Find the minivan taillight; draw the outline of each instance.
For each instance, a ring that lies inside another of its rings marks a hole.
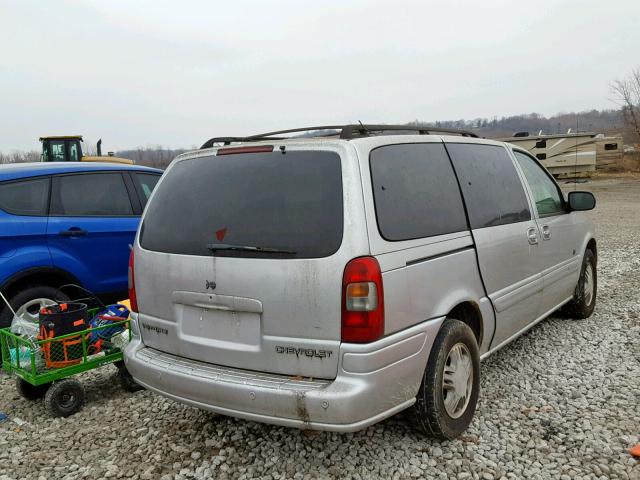
[[[134,253],[133,248],[130,253],[128,269],[128,288],[129,300],[132,312],[138,312],[137,300],[135,287],[134,264]]]
[[[362,343],[374,341],[382,337],[384,333],[384,299],[381,270],[379,264],[374,257],[359,257],[350,261],[345,268],[343,276],[342,295],[342,326],[341,337],[344,342]]]

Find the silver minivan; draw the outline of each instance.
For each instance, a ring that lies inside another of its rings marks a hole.
[[[461,435],[473,418],[479,393],[479,362],[561,307],[570,318],[587,318],[594,310],[596,295],[596,243],[593,225],[584,211],[595,207],[593,194],[574,191],[565,196],[551,175],[526,151],[505,143],[480,139],[470,132],[403,126],[346,125],[297,129],[242,138],[211,139],[199,150],[178,156],[171,164],[150,198],[130,258],[130,290],[133,339],[125,351],[125,362],[134,379],[144,387],[185,404],[244,419],[294,427],[345,432],[359,430],[408,408],[412,424],[424,432],[444,439]]]

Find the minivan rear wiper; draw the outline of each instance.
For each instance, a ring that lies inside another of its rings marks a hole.
[[[240,251],[253,252],[275,254],[284,254],[295,255],[296,251],[292,251],[274,248],[254,246],[241,245],[227,244],[221,243],[219,244],[208,244],[207,246],[208,250],[214,253],[217,251]]]

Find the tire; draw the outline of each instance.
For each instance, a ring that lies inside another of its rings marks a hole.
[[[9,293],[9,295],[5,294],[11,306],[16,313],[26,305],[38,299],[46,300],[53,304],[56,298],[60,301],[67,301],[70,299],[65,295],[58,292],[56,288],[45,285],[30,285],[15,291]],[[5,328],[10,326],[13,319],[13,313],[3,304],[0,309],[0,328]],[[28,310],[29,314],[33,317],[34,321],[37,321],[37,303],[34,303]]]
[[[51,383],[42,384],[42,385],[35,386],[22,379],[23,378],[16,377],[16,390],[24,399],[32,401],[40,399],[44,397]]]
[[[81,410],[85,402],[85,390],[80,382],[71,378],[67,378],[53,383],[48,390],[44,400],[46,409],[52,417],[67,417]]]
[[[479,376],[480,368],[479,353],[475,335],[468,325],[456,319],[447,318],[443,324],[434,341],[415,403],[410,412],[411,420],[419,431],[430,436],[446,440],[454,439],[463,433],[469,425],[474,415],[479,393]],[[452,392],[464,392],[458,401],[445,403],[446,398],[454,399],[458,397]],[[448,388],[444,388],[445,368],[449,370],[447,382]],[[461,362],[457,370],[451,368],[456,362]],[[469,375],[463,374],[471,369]]]
[[[62,301],[70,300],[67,296],[58,292],[56,288],[45,285],[29,285],[17,291],[10,291],[5,294],[13,310],[17,313],[26,305],[33,301],[35,303],[28,309],[34,321],[37,321],[37,299],[47,300],[49,304],[53,304],[56,298]],[[13,314],[7,306],[0,299],[0,328],[5,328],[10,327],[13,320]],[[2,358],[0,358],[0,367],[2,364]],[[40,302],[43,304],[47,302]]]
[[[130,392],[136,392],[144,389],[145,388],[135,382],[133,378],[126,368],[127,367],[121,366],[123,367],[118,368],[118,378],[121,386],[125,391]]]
[[[579,279],[575,290],[573,299],[563,308],[563,313],[572,318],[581,319],[585,319],[591,316],[595,308],[597,292],[597,260],[595,255],[592,250],[587,249],[584,255]]]

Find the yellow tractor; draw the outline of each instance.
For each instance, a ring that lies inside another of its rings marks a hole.
[[[101,138],[97,143],[97,156],[89,156],[83,155],[81,144],[83,140],[81,135],[74,135],[70,136],[46,136],[39,139],[42,143],[42,148],[41,161],[46,162],[60,162],[73,161],[96,162],[107,162],[123,164],[134,164],[132,160],[116,157],[110,152],[105,156],[101,156]]]

